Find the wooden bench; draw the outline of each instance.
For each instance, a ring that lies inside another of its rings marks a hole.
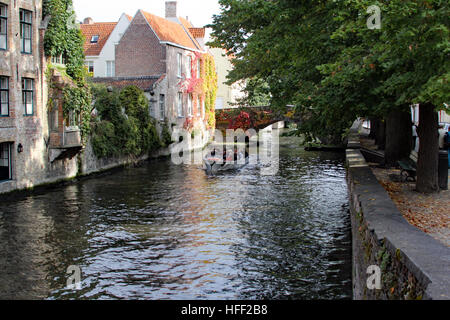
[[[417,181],[416,180],[417,168],[417,162],[418,156],[417,152],[413,151],[412,151],[408,159],[398,161],[398,164],[401,168],[401,178],[403,182],[405,182],[409,180],[413,182]]]

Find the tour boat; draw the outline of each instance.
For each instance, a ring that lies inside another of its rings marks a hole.
[[[248,164],[248,158],[242,152],[238,152],[237,156],[237,160],[235,160],[234,153],[229,153],[226,157],[222,158],[212,155],[206,156],[203,160],[204,164],[204,168],[208,175],[213,175],[219,172],[223,171],[236,170],[241,168]]]

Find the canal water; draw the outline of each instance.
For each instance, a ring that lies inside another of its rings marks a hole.
[[[279,172],[273,176],[261,176],[258,166],[249,166],[237,172],[229,172],[210,178],[197,166],[176,166],[169,160],[157,160],[136,168],[130,168],[98,177],[17,198],[4,198],[0,205],[0,299],[275,299],[351,299],[351,240],[344,158],[343,154],[306,152],[299,146],[297,138],[280,139]],[[67,268],[73,265],[81,269],[81,290],[67,289]]]

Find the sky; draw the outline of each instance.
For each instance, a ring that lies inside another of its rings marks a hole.
[[[77,0],[73,0],[74,8],[77,16],[77,20],[82,21],[87,17],[93,18],[94,22],[111,22],[118,21],[122,13],[126,13],[132,16],[140,9],[159,16],[165,17],[165,0]],[[177,11],[179,17],[188,17],[192,24],[196,27],[201,27],[212,22],[212,15],[220,13],[218,0],[178,0]]]

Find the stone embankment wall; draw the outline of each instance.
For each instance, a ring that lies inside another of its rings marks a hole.
[[[422,299],[445,300],[450,299],[450,248],[408,223],[397,208],[385,190],[379,183],[369,167],[360,151],[359,134],[359,126],[355,125],[351,130],[347,153],[347,162],[348,172],[347,176],[350,198],[353,244],[353,281],[354,299]],[[381,272],[381,289],[370,289],[366,282],[374,273],[367,274],[369,266],[377,266]]]
[[[72,180],[78,177],[87,176],[98,173],[104,172],[109,170],[139,163],[147,160],[170,156],[176,144],[172,144],[169,148],[161,148],[149,154],[138,157],[123,156],[107,158],[97,158],[89,141],[82,151],[71,159],[66,159],[58,160],[49,165],[52,171],[49,173],[42,164],[42,175],[39,179],[29,180],[25,183],[20,184],[15,180],[8,181],[0,183],[0,195],[23,190],[29,190],[41,186],[46,186]],[[202,134],[195,139],[191,139],[190,135],[185,139],[189,142],[185,145],[185,150],[201,150],[209,143],[212,133],[208,130],[204,130]],[[42,163],[49,163],[49,159],[44,159]],[[43,151],[39,154],[48,154],[48,152]],[[25,170],[28,170],[25,165]]]

